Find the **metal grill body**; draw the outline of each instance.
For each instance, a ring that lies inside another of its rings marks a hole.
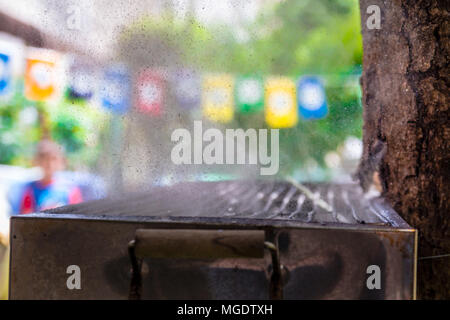
[[[265,181],[186,182],[170,187],[153,188],[145,192],[58,208],[47,212],[13,217],[11,221],[11,252],[10,297],[14,299],[125,299],[129,297],[131,271],[128,244],[137,238],[137,230],[240,230],[244,232],[264,231],[265,243],[275,243],[282,272],[280,295],[286,299],[410,299],[414,297],[416,231],[409,226],[380,198],[367,198],[356,185],[314,185],[300,186],[286,182]],[[202,256],[186,258],[172,250],[169,255],[156,254],[152,245],[153,255],[142,259],[140,269],[141,297],[145,299],[267,299],[272,297],[274,273],[277,268],[273,253],[266,250],[262,256],[235,257],[234,253],[222,258]],[[71,265],[78,265],[81,271],[81,290],[67,289],[67,267]],[[381,274],[381,289],[369,289],[367,268],[372,265],[380,266]],[[232,241],[234,247],[239,251],[239,241]]]

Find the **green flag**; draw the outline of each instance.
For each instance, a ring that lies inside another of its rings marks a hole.
[[[264,90],[262,78],[258,76],[239,76],[236,80],[235,94],[236,104],[240,112],[245,113],[251,112],[255,112],[263,110],[264,102]]]

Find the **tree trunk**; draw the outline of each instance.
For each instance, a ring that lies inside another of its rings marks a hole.
[[[364,113],[364,125],[363,130],[364,150],[362,162],[370,161],[374,147],[380,140],[386,144],[386,152],[379,166],[379,172],[384,194],[396,211],[411,225],[419,230],[419,258],[446,254],[450,254],[450,237],[449,230],[450,214],[449,165],[450,161],[449,86],[450,25],[448,0],[391,0],[387,1],[371,0],[360,0],[361,20],[364,53],[362,82]],[[450,299],[450,256],[437,258],[418,260],[418,299]],[[380,29],[370,29],[366,22],[372,14],[366,12],[369,5],[377,5],[381,10],[381,20]]]

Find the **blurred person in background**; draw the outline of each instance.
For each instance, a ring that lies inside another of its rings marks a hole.
[[[78,187],[58,182],[55,178],[55,173],[64,169],[66,162],[64,152],[61,146],[54,142],[48,139],[43,139],[37,144],[34,160],[34,164],[42,169],[42,178],[37,181],[32,181],[25,186],[21,199],[20,206],[20,213],[25,214],[50,209],[64,205],[80,203],[82,200],[82,194]]]

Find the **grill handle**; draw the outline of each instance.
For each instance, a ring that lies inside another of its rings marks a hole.
[[[129,295],[129,299],[137,300],[141,298],[142,284],[141,267],[143,258],[174,258],[199,259],[244,258],[264,258],[264,249],[268,249],[271,253],[273,269],[270,287],[271,288],[270,297],[276,299],[282,298],[282,288],[281,269],[278,250],[276,244],[269,242],[265,242],[265,232],[262,230],[220,230],[214,229],[210,230],[168,229],[137,229],[135,235],[135,239],[129,243],[128,250],[132,267],[132,275]]]
[[[189,230],[183,229],[179,230],[169,229],[137,229],[135,236],[135,255],[139,258],[170,258],[203,259],[238,258],[264,258],[264,231],[256,230]]]

